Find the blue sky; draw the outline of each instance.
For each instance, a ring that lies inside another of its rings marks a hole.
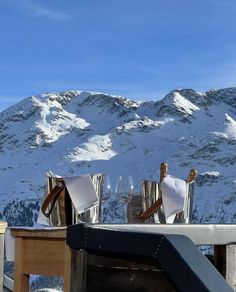
[[[125,96],[129,98],[154,100],[159,99],[175,88],[192,88],[198,91],[203,91],[213,88],[236,87],[236,0],[73,0],[0,0],[0,111],[28,96],[48,92],[62,91],[72,89],[97,91]]]

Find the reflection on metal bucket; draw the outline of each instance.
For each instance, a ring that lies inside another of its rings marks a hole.
[[[150,208],[153,203],[157,201],[160,196],[159,183],[155,181],[143,180],[141,180],[141,189],[142,201],[143,211],[145,211],[149,208]],[[148,219],[148,223],[165,223],[165,217],[164,212],[162,207]]]
[[[81,214],[77,214],[77,213],[74,207],[73,208],[73,214],[74,220],[73,224],[76,224],[78,221],[79,220],[89,223],[98,223],[100,222],[101,212],[101,199],[103,184],[104,175],[100,173],[95,174],[91,175],[91,178],[95,188],[96,193],[98,197],[98,204],[97,204]]]
[[[71,224],[76,224],[79,220],[90,223],[98,223],[100,218],[101,212],[101,199],[103,180],[103,174],[99,173],[90,175],[95,188],[96,193],[98,198],[98,203],[87,210],[84,213],[78,214],[70,198],[70,196],[66,188],[64,190],[58,197],[52,210],[49,217],[49,222],[51,226],[65,226]],[[56,186],[61,186],[65,183],[62,177],[56,177],[50,174],[47,174],[46,179],[46,195],[50,193]]]

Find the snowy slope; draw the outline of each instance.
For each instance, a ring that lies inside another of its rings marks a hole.
[[[236,216],[236,176],[235,167],[236,157],[235,153],[236,139],[236,87],[218,90],[213,90],[203,93],[198,93],[191,89],[180,89],[172,91],[160,101],[140,102],[100,93],[92,92],[71,91],[60,93],[52,93],[29,97],[12,107],[0,113],[0,156],[1,160],[0,171],[2,185],[0,193],[1,202],[0,211],[0,216],[8,220],[10,224],[25,225],[31,225],[37,216],[38,204],[44,193],[44,174],[49,170],[62,175],[75,175],[87,173],[103,172],[109,174],[114,186],[117,176],[124,174],[132,174],[138,191],[141,177],[159,180],[159,166],[161,162],[167,161],[169,165],[169,173],[182,178],[186,178],[191,168],[196,168],[199,174],[195,191],[194,206],[194,217],[196,222],[236,222]],[[115,216],[111,211],[107,220],[115,220]]]

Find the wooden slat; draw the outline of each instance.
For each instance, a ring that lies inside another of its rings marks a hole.
[[[226,280],[232,288],[236,291],[236,245],[228,245],[226,248],[226,256],[227,260],[226,265]]]
[[[10,228],[11,232],[11,235],[14,237],[19,237],[23,238],[25,237],[30,238],[28,237],[39,238],[58,238],[65,239],[66,237],[66,227],[62,228],[58,228],[48,229],[47,228],[43,229],[39,229],[21,228]]]
[[[164,271],[161,269],[156,260],[143,257],[127,255],[128,254],[122,254],[102,252],[88,252],[84,250],[78,251],[72,249],[71,282],[71,292],[77,291],[80,292],[86,291],[93,292],[105,292],[128,291],[132,292],[137,291],[149,292],[164,291],[176,291],[176,288]]]
[[[93,292],[124,291],[146,291],[150,292],[159,291],[176,291],[176,288],[164,271],[155,260],[142,257],[126,255],[119,255],[112,253],[106,253],[94,254],[88,253],[87,280],[87,291]]]
[[[23,239],[21,238],[16,238],[15,245],[16,243],[15,255],[14,274],[14,292],[22,292],[29,291],[29,275],[26,275],[23,270],[23,259],[24,257],[22,252],[23,244]]]
[[[155,259],[144,257],[138,256],[140,257],[135,257],[130,255],[124,254],[118,254],[102,252],[93,252],[93,254],[88,256],[88,265],[92,266],[103,267],[107,267],[117,269],[126,268],[136,270],[148,270],[163,271],[163,270],[159,265]]]
[[[0,291],[4,290],[3,289],[3,271],[4,269],[3,270],[4,260],[4,237],[5,231],[7,227],[7,222],[3,221],[0,221]]]
[[[225,277],[226,275],[226,246],[224,245],[215,245],[214,248],[214,262],[215,266],[220,273]]]
[[[167,291],[171,292],[176,290],[174,286],[167,277],[164,272],[158,272],[138,270],[128,270],[124,269],[116,270],[107,268],[103,268],[95,267],[90,266],[88,270],[87,291],[94,292],[118,292],[127,291],[132,292],[139,291],[146,292]]]
[[[64,264],[63,268],[64,284],[64,291],[70,291],[70,283],[71,265],[71,251],[68,245],[67,246],[65,242],[64,244]]]
[[[23,257],[22,262],[22,269],[23,273],[28,274],[48,275],[63,276],[64,274],[64,260],[65,246],[65,242],[60,240],[56,241],[41,239],[43,240],[37,239],[38,240],[32,239],[22,239],[23,241],[22,253]]]
[[[71,250],[71,267],[70,286],[70,292],[82,292],[86,291],[87,277],[87,253],[85,250],[81,250],[77,251],[78,250]]]
[[[3,221],[0,221],[0,234],[4,234],[7,227],[7,222]]]
[[[4,255],[4,234],[0,234],[0,292],[3,288],[3,271]]]

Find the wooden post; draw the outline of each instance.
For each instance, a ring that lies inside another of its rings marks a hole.
[[[4,238],[5,230],[7,226],[7,223],[3,221],[0,221],[0,291],[3,291],[3,272],[4,256]]]
[[[68,245],[65,242],[65,246],[64,263],[64,290],[65,292],[69,292],[70,290],[70,282],[71,266],[71,251]]]
[[[226,246],[224,245],[215,245],[214,248],[214,258],[215,266],[220,273],[225,277],[226,273]]]
[[[3,273],[4,257],[4,234],[0,234],[0,291],[3,291]]]
[[[29,274],[25,274],[23,270],[23,256],[24,258],[23,251],[23,238],[16,238],[15,241],[15,254],[14,273],[14,292],[24,292],[29,291]]]
[[[226,280],[230,286],[234,289],[235,292],[236,288],[236,245],[227,245],[226,248]]]
[[[87,273],[87,251],[85,250],[75,250],[71,249],[71,267],[70,286],[70,292],[78,291],[79,292],[84,292],[86,291]]]

